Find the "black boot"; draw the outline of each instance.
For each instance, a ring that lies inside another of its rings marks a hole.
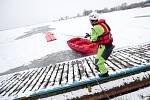
[[[96,66],[95,69],[99,72],[100,72],[98,66]]]
[[[107,72],[103,74],[99,74],[99,77],[108,77],[109,76],[108,71]]]

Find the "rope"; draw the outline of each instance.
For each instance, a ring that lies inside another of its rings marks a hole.
[[[61,35],[74,37],[83,37],[84,38],[86,36],[78,36],[65,34],[61,34]]]
[[[107,98],[110,99],[109,95],[106,93],[96,78],[95,74],[94,76],[96,81],[98,85],[104,94],[104,96],[105,94]],[[82,67],[85,73],[86,67],[85,69],[82,65]],[[96,65],[93,63],[92,61],[93,65]],[[77,62],[77,61],[76,60],[76,62]],[[90,80],[91,80],[91,79],[90,78]]]
[[[96,81],[99,86],[104,94],[105,96],[106,94],[106,97],[110,100],[110,99],[109,95],[105,92],[100,84],[96,78],[96,75],[95,77]]]
[[[96,81],[99,86],[104,94],[105,96],[106,94],[106,97],[110,100],[110,97],[109,96],[104,90],[96,78],[95,74],[94,76]],[[92,61],[93,65],[95,65],[94,62],[93,63]],[[93,56],[93,58],[94,58],[94,57]]]

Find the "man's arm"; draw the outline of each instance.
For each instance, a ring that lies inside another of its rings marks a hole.
[[[91,37],[90,35],[90,41],[95,42],[97,41],[98,37],[104,33],[104,31],[103,27],[99,25],[95,25],[92,29],[92,32],[90,33]]]

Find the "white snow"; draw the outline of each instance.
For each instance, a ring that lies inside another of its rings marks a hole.
[[[139,80],[145,78],[145,76],[150,74],[150,71],[148,71],[144,73],[141,73],[129,76],[130,77],[126,77],[112,81],[111,81],[104,83],[101,84],[97,83],[98,84],[91,87],[91,92],[89,92],[87,88],[80,89],[68,92],[61,94],[56,95],[49,97],[41,99],[38,100],[54,100],[60,98],[63,100],[76,98],[78,97],[80,98],[81,96],[90,95],[90,94],[94,95],[95,93],[99,93],[105,90],[106,90],[106,91],[116,87],[120,87],[125,85],[123,84],[129,84],[130,82],[134,82],[135,80]],[[134,98],[139,98],[137,99],[135,100],[141,100],[143,99],[139,99],[140,98],[136,96],[144,96],[142,97],[147,98],[149,96],[150,96],[149,92],[148,91],[150,90],[149,86],[148,88],[142,89],[139,90],[130,94],[123,95],[123,97],[121,96],[117,97],[111,100],[122,100],[120,99],[126,96],[126,98],[128,98],[132,97],[133,98],[129,100],[134,100],[136,99]],[[128,100],[129,99],[122,99],[124,100]],[[134,96],[131,95],[133,94]],[[135,95],[136,97],[134,97]],[[148,99],[144,99],[146,100]]]
[[[120,96],[116,97],[110,100],[149,100],[150,99],[150,95],[149,90],[150,92],[150,87],[146,87],[146,88],[141,89],[134,92],[130,93]]]
[[[67,20],[55,22],[50,22],[42,24],[31,26],[25,27],[9,30],[4,31],[0,31],[0,73],[4,72],[10,69],[21,66],[21,65],[28,64],[32,61],[35,60],[52,53],[64,50],[68,50],[70,49],[67,44],[66,41],[75,36],[84,36],[86,32],[90,32],[91,25],[88,19],[88,17],[83,17],[79,18]],[[150,7],[146,7],[148,8],[140,8],[122,11],[100,14],[100,18],[104,18],[110,26],[112,30],[112,32],[114,39],[114,43],[116,47],[117,48],[134,45],[150,41],[150,33],[149,35],[150,29],[150,17],[144,17],[134,18],[137,16],[150,15],[149,10],[150,12]],[[31,31],[34,28],[42,26],[46,26],[44,25],[51,25],[48,27],[55,28],[57,29],[52,31],[57,39],[57,40],[50,42],[46,42],[45,36],[46,35],[42,33],[38,33],[29,37],[23,38],[24,39],[14,40],[18,37],[27,34],[23,32]]]

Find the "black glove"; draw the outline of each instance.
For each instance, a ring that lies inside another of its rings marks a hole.
[[[83,38],[87,38],[91,36],[89,33],[86,33],[85,37]]]

